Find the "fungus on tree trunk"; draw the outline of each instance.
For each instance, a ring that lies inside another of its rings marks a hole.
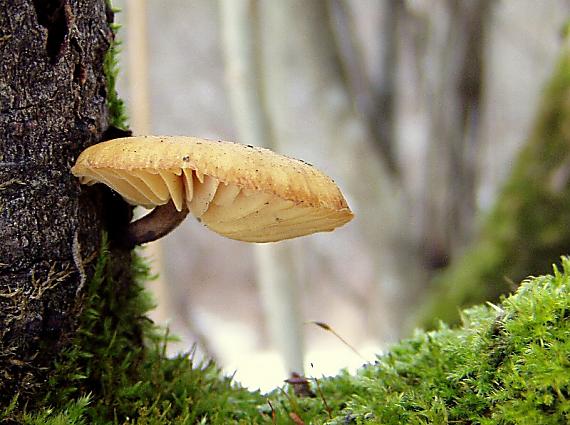
[[[353,215],[340,190],[331,178],[305,162],[280,155],[269,150],[235,143],[179,136],[141,136],[120,138],[91,146],[80,155],[71,171],[85,184],[105,183],[121,195],[128,203],[156,209],[148,215],[130,224],[124,238],[127,244],[134,245],[152,241],[169,233],[191,212],[202,224],[219,234],[233,239],[250,242],[272,242],[325,231],[331,231],[351,220]]]

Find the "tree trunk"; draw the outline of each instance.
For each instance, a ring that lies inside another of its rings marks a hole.
[[[264,107],[260,74],[258,67],[260,60],[255,38],[257,30],[255,19],[258,12],[257,2],[234,0],[227,0],[220,3],[229,98],[231,103],[234,120],[241,143],[271,148],[278,151],[271,129],[271,124]],[[299,266],[294,253],[296,247],[292,241],[285,241],[278,244],[254,246],[256,274],[257,283],[271,340],[282,358],[287,374],[294,372],[304,374],[302,321],[299,311],[299,300],[297,288],[301,285],[302,277],[298,272]]]
[[[326,2],[291,1],[260,1],[260,36],[263,41],[261,61],[263,92],[275,140],[281,151],[312,161],[312,150],[322,154],[317,160],[320,167],[334,169],[334,175],[346,192],[349,201],[358,219],[352,225],[374,259],[375,282],[367,291],[367,306],[362,306],[379,340],[392,341],[396,339],[408,314],[407,308],[413,304],[410,294],[417,293],[416,283],[422,271],[414,260],[416,250],[409,238],[406,204],[398,181],[393,177],[373,142],[374,138],[361,116],[354,109],[354,101],[342,76],[340,63],[330,26],[322,24],[330,19]],[[337,246],[321,246],[320,250],[343,252],[352,243],[346,240]]]
[[[106,55],[114,37],[109,25],[114,16],[105,0],[2,0],[0,11],[0,241],[0,401],[0,406],[19,393],[19,400],[30,400],[42,389],[58,355],[69,343],[76,330],[78,314],[81,310],[84,286],[92,271],[90,260],[98,250],[102,229],[108,229],[112,256],[116,261],[117,281],[128,284],[130,273],[130,253],[113,248],[113,229],[130,219],[130,209],[107,190],[97,187],[82,189],[69,171],[79,152],[109,135],[108,83],[104,70]]]

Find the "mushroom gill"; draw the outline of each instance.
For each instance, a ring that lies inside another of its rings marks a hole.
[[[351,220],[353,216],[337,185],[327,176],[306,163],[276,154],[268,150],[231,143],[187,137],[151,137],[123,138],[101,143],[85,150],[78,158],[72,172],[85,184],[104,183],[123,196],[128,203],[156,209],[138,222],[131,223],[131,230],[127,230],[127,239],[134,244],[149,242],[167,233],[180,223],[189,212],[210,229],[229,238],[251,242],[269,242],[301,236],[316,232],[333,230]]]

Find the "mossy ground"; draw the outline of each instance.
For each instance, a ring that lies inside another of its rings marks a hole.
[[[29,412],[14,399],[12,405],[0,412],[0,423],[49,424],[227,424],[231,423],[278,424],[350,424],[367,423],[390,424],[563,424],[570,420],[570,259],[562,259],[562,270],[555,269],[553,274],[526,280],[515,294],[505,299],[498,305],[483,305],[462,312],[463,325],[457,329],[441,325],[437,331],[417,332],[415,336],[396,345],[373,364],[366,365],[355,375],[344,372],[336,376],[308,380],[315,397],[297,396],[292,388],[283,387],[267,394],[246,390],[221,374],[214,364],[193,364],[191,354],[168,359],[164,351],[167,334],[154,326],[144,315],[150,304],[141,282],[149,276],[139,260],[134,262],[134,272],[139,281],[118,300],[113,282],[106,277],[110,259],[104,248],[99,256],[94,277],[89,286],[86,308],[81,318],[81,330],[62,359],[50,381],[50,390],[40,408]],[[133,348],[131,330],[133,320],[144,322],[145,347]]]

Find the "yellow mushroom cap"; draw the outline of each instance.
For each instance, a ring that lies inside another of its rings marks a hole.
[[[353,215],[338,187],[333,180],[309,164],[277,154],[269,150],[235,143],[180,136],[141,136],[116,139],[91,146],[81,153],[71,171],[84,184],[104,183],[120,194],[129,203],[150,208],[172,201],[179,212],[185,207],[211,230],[229,238],[250,242],[271,242],[324,231],[331,231],[351,220]]]

